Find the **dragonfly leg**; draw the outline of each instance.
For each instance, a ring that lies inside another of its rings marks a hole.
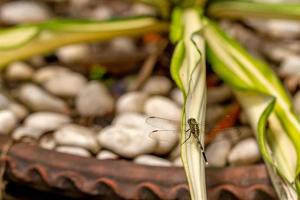
[[[186,133],[191,130],[189,129],[185,131]]]
[[[188,138],[189,140],[192,134],[191,133],[191,132],[192,131],[190,131],[188,136],[182,144],[182,145],[187,142]]]

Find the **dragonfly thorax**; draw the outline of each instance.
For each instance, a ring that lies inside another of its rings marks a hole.
[[[189,118],[187,121],[187,123],[190,125],[188,126],[193,126],[198,125],[198,124],[195,118]]]

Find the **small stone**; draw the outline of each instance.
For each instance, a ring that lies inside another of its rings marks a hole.
[[[133,158],[139,155],[145,154],[146,153],[150,153],[154,151],[156,146],[156,141],[148,137],[149,136],[139,129],[132,127],[117,125],[111,126],[105,128],[99,132],[98,139],[99,142],[103,147],[113,151],[122,156],[128,158]]]
[[[72,7],[77,8],[82,8],[80,9],[90,6],[93,0],[71,0],[69,1]]]
[[[58,152],[69,154],[75,155],[78,156],[87,157],[91,157],[91,153],[85,149],[84,148],[69,146],[59,146],[58,148],[57,146],[55,150]]]
[[[141,129],[148,129],[150,128],[146,122],[147,117],[145,115],[138,113],[132,113],[128,112],[130,113],[124,113],[117,115],[114,119],[112,123],[114,125],[118,125],[131,127]]]
[[[65,97],[73,97],[77,95],[82,89],[86,85],[87,81],[85,77],[82,75],[78,73],[72,72],[66,72],[64,73],[60,73],[56,76],[49,79],[43,84],[44,88],[46,89],[53,94],[58,96]]]
[[[90,57],[90,51],[88,46],[84,44],[76,44],[74,45],[65,46],[63,47],[58,49],[56,53],[56,54],[61,61],[65,63],[76,63],[85,61],[89,59]]]
[[[41,2],[31,1],[27,1],[21,0],[23,1],[10,1],[2,5],[0,9],[0,16],[1,20],[8,24],[12,24],[27,23],[39,22],[47,20],[50,18],[51,14],[49,10],[46,6],[46,5]]]
[[[6,75],[7,79],[14,81],[19,81],[30,80],[32,77],[34,73],[34,70],[27,64],[23,62],[16,62],[9,65],[6,71]]]
[[[211,143],[205,150],[208,161],[208,165],[211,167],[223,167],[226,165],[227,157],[231,149],[231,142],[227,139],[220,139],[222,140],[217,140]]]
[[[157,14],[155,9],[152,7],[148,5],[141,3],[135,3],[131,8],[130,12],[133,16],[142,15],[148,15],[155,16]]]
[[[176,88],[171,91],[171,95],[170,95],[173,101],[174,100],[178,105],[182,106],[184,102],[184,98],[182,92],[181,93],[180,89]]]
[[[36,140],[37,140],[46,132],[40,129],[35,128],[27,126],[19,126],[12,134],[12,138],[15,140],[22,140],[24,138],[30,138]]]
[[[134,53],[136,51],[136,47],[134,43],[133,39],[126,37],[118,37],[111,40],[110,44],[110,48],[114,51],[120,52],[128,54]]]
[[[167,167],[172,165],[172,163],[171,162],[167,160],[156,156],[148,155],[142,155],[137,157],[132,161],[135,163],[143,165],[156,166],[160,166]]]
[[[270,59],[273,61],[277,62],[281,62],[286,59],[286,58],[290,56],[294,56],[294,53],[289,49],[281,45],[275,44],[271,42],[269,43],[267,43],[263,44],[262,49],[263,53]]]
[[[118,159],[119,157],[118,155],[110,151],[106,150],[104,150],[100,151],[97,155],[97,159],[103,160],[106,159]]]
[[[8,110],[1,110],[0,113],[0,134],[8,134],[16,127],[17,123],[17,119],[13,112]]]
[[[111,8],[107,6],[101,5],[99,6],[98,6],[94,9],[93,9],[89,15],[91,19],[102,20],[108,19],[112,17],[114,14]],[[79,0],[75,0],[77,1]]]
[[[298,37],[300,34],[300,23],[297,21],[289,20],[269,19],[247,19],[246,22],[248,25],[254,28],[260,32],[268,35],[275,38],[287,38],[289,39]]]
[[[147,96],[145,93],[139,92],[130,92],[121,96],[118,100],[116,104],[116,109],[118,113],[132,112],[136,112],[139,113],[143,112],[145,102],[147,98]]]
[[[260,155],[259,149],[256,140],[253,138],[249,138],[244,140],[243,140],[234,146],[230,152],[228,158],[229,163],[233,165],[243,165],[252,164],[260,160],[261,156]]]
[[[146,123],[148,118],[144,115],[136,113],[123,113],[125,114],[118,115],[113,121],[113,125],[118,125],[125,126],[138,129],[148,137],[157,142],[157,145],[154,152],[153,153],[161,155],[168,153],[169,153],[178,141],[179,137],[179,130],[178,132],[179,127],[175,124],[172,122],[168,120],[158,119],[154,119],[154,123],[156,124],[148,124]],[[166,130],[170,130],[171,131],[163,132],[165,131],[154,133],[156,134],[151,134],[151,132],[158,128]],[[150,126],[152,125],[156,126],[154,127]]]
[[[99,82],[95,81],[92,81],[89,83],[81,90],[76,99],[76,108],[80,115],[85,116],[102,116],[109,113],[113,111],[114,107],[114,99],[113,99],[105,85]]]
[[[54,135],[55,140],[58,144],[63,145],[78,146],[89,150],[95,153],[99,151],[100,150],[100,146],[97,141],[97,139],[94,133],[89,129],[85,127],[78,125],[74,124],[70,124],[64,126],[55,132]]]
[[[43,136],[42,137],[39,142],[40,147],[44,148],[45,149],[53,150],[56,146],[56,140],[55,142],[54,138],[52,134],[48,134]]]
[[[1,93],[0,94],[0,109],[5,109],[9,107],[10,103],[10,102],[9,98],[5,95]]]
[[[35,82],[42,84],[43,83],[50,79],[55,77],[62,73],[71,72],[68,69],[60,66],[47,66],[40,69],[35,73],[33,78]]]
[[[144,111],[148,116],[160,117],[168,120],[172,120],[178,122],[180,122],[181,116],[181,109],[174,102],[167,98],[162,96],[153,96],[146,101]]]
[[[216,104],[221,103],[231,98],[232,97],[232,93],[230,87],[226,85],[221,85],[223,86],[216,87],[212,87],[208,89],[207,94],[207,103],[210,104]]]
[[[47,93],[37,86],[32,84],[27,84],[22,86],[18,94],[19,99],[32,110],[35,111],[51,111],[56,112],[67,113],[69,110],[67,106],[64,101]]]
[[[145,84],[142,90],[146,93],[150,95],[167,95],[171,89],[172,88],[172,84],[171,80],[166,77],[162,76],[152,76]]]
[[[71,120],[69,117],[69,116],[57,113],[47,112],[37,112],[30,115],[26,118],[24,123],[26,126],[35,128],[40,130],[47,131],[52,131],[56,130],[62,126],[71,122]]]
[[[182,167],[183,165],[181,157],[178,157],[173,160],[173,165],[178,167]]]
[[[19,120],[23,120],[29,113],[29,112],[26,107],[25,107],[21,104],[13,102],[14,103],[9,104],[8,109],[12,111],[18,119]]]
[[[300,63],[300,57],[298,56],[289,56],[282,62],[280,66],[279,73],[281,76],[285,76],[296,75],[299,77],[300,77],[300,67],[299,69]]]

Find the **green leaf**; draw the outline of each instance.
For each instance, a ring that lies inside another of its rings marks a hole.
[[[240,19],[246,17],[272,18],[283,19],[300,19],[300,3],[268,3],[251,1],[239,0],[219,0],[215,1],[211,1],[208,6],[207,12],[209,16],[220,18],[236,18]]]
[[[187,139],[186,130],[186,121],[191,118],[194,118],[199,124],[204,124],[206,108],[206,75],[204,51],[204,39],[198,34],[194,34],[203,28],[202,18],[198,15],[199,11],[195,9],[184,9],[182,13],[180,20],[182,20],[181,32],[183,33],[181,37],[176,39],[179,40],[172,58],[171,67],[171,73],[173,78],[183,93],[185,102],[182,115],[181,132],[180,143],[184,143],[181,147],[181,156],[188,181],[190,190],[191,198],[197,200],[206,200],[205,173],[205,163],[199,146],[195,138],[191,137],[188,142],[183,142]],[[200,125],[200,135],[199,139],[203,144],[204,134],[204,127]],[[178,23],[177,21],[171,23]]]
[[[119,36],[139,36],[151,32],[164,32],[168,30],[168,24],[150,17],[139,18],[118,19],[97,22],[88,20],[55,20],[36,25],[28,26],[33,30],[39,30],[38,32],[34,31],[30,32],[31,34],[24,33],[23,37],[19,27],[3,30],[3,32],[9,31],[16,36],[20,36],[21,39],[12,40],[9,34],[0,34],[0,41],[5,41],[3,47],[10,47],[10,49],[2,50],[1,52],[1,42],[0,49],[0,67],[3,67],[11,62],[26,59],[33,56],[51,52],[60,47],[75,43],[90,42],[106,40]],[[23,30],[27,30],[29,33],[29,27],[28,30],[24,28]]]
[[[208,45],[208,58],[213,67],[214,71],[227,83],[233,87],[239,93],[243,93],[239,99],[243,107],[247,112],[253,127],[257,135],[257,138],[261,152],[265,160],[270,167],[269,168],[272,172],[280,177],[281,182],[274,185],[278,192],[284,188],[284,194],[277,194],[282,197],[287,196],[288,198],[292,192],[299,186],[294,184],[298,182],[300,166],[300,121],[293,110],[290,99],[281,83],[272,70],[264,63],[254,58],[232,39],[227,36],[217,25],[212,22],[207,20],[203,33]],[[269,128],[265,130],[267,120],[268,118]]]
[[[21,26],[14,28],[10,28],[6,30],[0,30],[0,51],[7,50],[12,48],[16,48],[23,45],[27,43],[32,39],[38,34],[40,30],[39,27],[33,26]]]

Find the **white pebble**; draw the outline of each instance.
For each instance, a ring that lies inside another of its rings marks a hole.
[[[44,130],[39,129],[27,126],[19,126],[12,134],[12,138],[15,140],[20,140],[24,138],[31,138],[36,140],[40,138],[45,132]]]
[[[253,138],[249,138],[244,140],[243,140],[234,146],[230,152],[228,158],[229,163],[233,165],[243,165],[252,164],[260,160],[261,156],[260,157],[260,153],[256,140]]]
[[[55,77],[62,73],[71,72],[68,69],[60,66],[56,66],[54,65],[52,66],[47,66],[40,69],[35,73],[33,78],[35,82],[42,84],[43,83],[50,79]]]
[[[43,84],[44,88],[46,89],[53,94],[58,96],[65,97],[73,97],[77,95],[82,89],[86,84],[87,82],[86,78],[82,75],[78,73],[72,72],[66,72],[64,73],[60,73],[56,76],[49,79]]]
[[[231,149],[231,143],[228,139],[224,138],[226,139],[217,140],[212,142],[205,150],[208,161],[208,165],[211,167],[223,167],[225,166],[227,161],[227,157]]]
[[[13,112],[8,110],[1,110],[0,113],[0,134],[8,134],[16,127],[17,123],[17,119]]]
[[[138,113],[132,113],[128,112],[130,113],[123,113],[116,116],[113,121],[112,124],[117,125],[126,126],[141,129],[149,129],[150,131],[150,128],[146,122],[147,117],[145,115]]]
[[[9,107],[10,103],[10,102],[9,98],[5,95],[1,93],[0,94],[0,109],[5,109]],[[1,85],[1,81],[0,83]]]
[[[288,56],[290,57],[286,57],[282,63],[281,63],[279,71],[279,74],[283,76],[288,76],[295,75],[300,77],[300,57],[298,56]]]
[[[134,53],[136,49],[136,47],[133,40],[131,38],[125,37],[118,37],[111,40],[110,44],[110,48],[114,51],[125,53]]]
[[[89,129],[85,127],[74,124],[70,124],[64,126],[58,130],[54,133],[54,137],[56,142],[61,145],[65,145],[78,146],[89,150],[95,153],[99,151],[100,150],[100,146],[97,141],[97,139],[94,133]]]
[[[22,86],[18,94],[19,99],[26,105],[31,109],[34,111],[49,111],[65,113],[69,112],[69,110],[65,102],[58,98],[47,93],[37,86],[36,86],[32,84],[27,84]]]
[[[289,39],[298,37],[300,34],[300,23],[297,21],[289,20],[269,19],[247,19],[246,22],[248,25],[256,29],[260,32],[268,35],[275,38],[289,38]]]
[[[109,113],[113,111],[114,107],[114,99],[113,99],[105,85],[99,82],[95,81],[92,81],[86,85],[80,92],[77,96],[76,101],[76,108],[80,115],[85,116],[102,116]]]
[[[153,96],[146,101],[144,111],[148,116],[152,116],[164,118],[169,120],[173,120],[177,122],[179,122],[181,118],[181,110],[178,105],[166,97],[160,96]]]
[[[96,157],[98,157],[96,158],[102,160],[107,159],[118,159],[119,157],[118,155],[110,151],[106,150],[103,150],[99,152]]]
[[[133,16],[142,15],[156,15],[156,9],[155,11],[154,7],[141,3],[134,3],[132,7],[131,8],[130,12],[131,12]]]
[[[139,113],[143,112],[145,102],[147,98],[147,96],[145,93],[139,92],[130,92],[125,94],[119,98],[116,104],[116,109],[118,113],[132,112],[136,112]]]
[[[118,125],[116,126],[110,126],[105,128],[99,132],[98,139],[100,145],[124,157],[129,158],[133,158],[141,154],[150,153],[154,151],[156,146],[156,141],[149,138],[147,134],[140,130],[136,128],[125,126]]]
[[[111,8],[107,6],[101,5],[99,6],[98,6],[94,9],[93,9],[89,15],[91,19],[102,20],[108,19],[112,17],[113,16],[113,12]],[[79,0],[75,0],[77,1]]]
[[[181,157],[178,157],[173,160],[173,165],[178,167],[182,167],[183,165]]]
[[[55,149],[58,152],[69,154],[85,157],[91,157],[91,153],[85,149],[83,148],[78,147],[66,146],[60,146]]]
[[[67,124],[71,122],[71,120],[69,117],[69,116],[57,113],[47,112],[37,112],[28,116],[25,120],[24,124],[27,126],[42,130],[47,131],[51,131],[55,130],[59,128],[65,124]]]
[[[172,84],[171,80],[164,76],[153,76],[146,82],[142,90],[146,93],[152,95],[167,95],[171,89],[172,88]]]
[[[14,81],[19,81],[30,80],[32,77],[34,73],[34,70],[27,64],[23,62],[16,62],[11,64],[7,67],[6,74],[7,79]]]
[[[172,90],[170,95],[173,101],[174,100],[178,105],[182,106],[184,103],[184,98],[182,93],[180,89],[176,88]]]
[[[90,51],[88,46],[84,44],[76,44],[74,45],[65,46],[63,47],[58,49],[56,53],[56,54],[61,61],[65,63],[73,63],[82,62],[88,60],[90,56]]]
[[[43,21],[49,19],[51,15],[49,10],[46,6],[46,5],[40,2],[32,1],[27,1],[21,0],[23,1],[8,1],[7,3],[3,4],[1,8],[0,9],[0,18],[6,23],[10,24],[27,23],[38,22]]]
[[[136,157],[133,162],[137,163],[138,164],[153,166],[160,166],[167,167],[172,165],[172,163],[171,162],[167,160],[156,156],[148,155],[143,155]]]
[[[49,135],[42,136],[39,142],[40,147],[41,147],[45,149],[53,150],[56,147],[56,143],[54,139],[52,133],[51,135],[47,134]]]
[[[147,123],[148,118],[144,115],[136,113],[124,113],[120,115],[119,115],[113,120],[113,124],[116,125],[126,126],[132,128],[138,129],[148,137],[157,142],[157,145],[154,152],[153,153],[161,155],[161,154],[165,154],[170,152],[178,141],[179,137],[178,128],[178,126],[172,122],[168,120],[154,119],[152,124],[148,124],[149,122]],[[158,132],[154,134],[150,133],[157,129],[158,128],[165,130],[172,130],[170,131],[166,131]]]
[[[21,104],[13,102],[13,103],[10,104],[8,108],[8,109],[12,111],[18,119],[19,120],[23,120],[29,113],[29,112],[26,107],[25,107]]]

